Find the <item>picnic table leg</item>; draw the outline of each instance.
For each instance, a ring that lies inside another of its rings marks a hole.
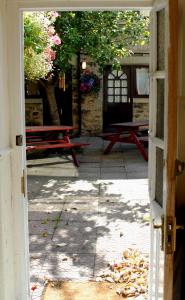
[[[80,164],[76,156],[75,150],[73,149],[71,149],[71,153],[73,160],[73,161],[75,165],[75,166],[79,167],[80,165]]]
[[[148,162],[148,156],[142,144],[138,139],[134,131],[130,131],[131,138],[132,138],[138,149],[142,155],[146,162],[147,160]]]
[[[75,150],[72,148],[71,149],[71,153],[73,161],[75,165],[75,166],[79,167],[80,165],[80,164],[76,156]],[[68,134],[67,133],[64,137],[64,140],[68,143],[70,143],[70,139]]]
[[[104,153],[105,154],[109,154],[111,151],[116,142],[120,141],[119,140],[119,139],[121,132],[119,133],[118,131],[118,135],[113,137],[109,137],[109,140],[108,138],[105,140],[110,141],[107,147],[105,148]]]
[[[112,141],[114,140],[110,141],[110,142],[104,151],[104,154],[109,154],[113,147],[116,142],[117,141]]]

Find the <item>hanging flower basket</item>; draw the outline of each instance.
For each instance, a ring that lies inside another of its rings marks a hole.
[[[99,92],[100,88],[100,80],[97,75],[92,72],[88,71],[86,71],[81,75],[80,80],[80,90],[82,94],[86,94],[94,92],[95,93]]]

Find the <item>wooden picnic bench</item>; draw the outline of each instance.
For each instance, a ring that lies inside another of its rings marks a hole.
[[[30,127],[26,127],[26,148],[27,152],[31,152],[34,150],[42,150],[63,149],[69,149],[71,153],[73,160],[74,164],[79,167],[79,162],[76,156],[76,154],[75,150],[84,147],[88,145],[87,143],[71,142],[69,135],[70,131],[71,131],[75,128],[72,126],[28,126]],[[58,137],[59,133],[63,135],[62,138]]]
[[[148,145],[148,129],[146,128],[141,128],[144,126],[148,126],[148,122],[147,120],[145,121],[137,121],[133,122],[115,123],[110,125],[114,128],[115,128],[116,132],[112,133],[104,133],[100,135],[99,136],[104,140],[109,141],[109,143],[105,149],[103,154],[109,154],[113,147],[117,142],[135,144],[145,160],[147,161],[148,160],[148,156],[144,146]]]

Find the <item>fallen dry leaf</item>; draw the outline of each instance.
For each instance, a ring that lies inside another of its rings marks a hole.
[[[42,221],[41,224],[48,224],[49,220],[47,219],[46,219]]]
[[[148,283],[148,269],[149,265],[148,258],[139,251],[140,250],[128,248],[123,253],[123,257],[121,261],[113,263],[108,265],[109,269],[102,273],[98,276],[97,281],[105,281],[117,283],[121,283],[121,287],[115,292],[119,295],[123,297],[137,297],[137,299],[143,300],[147,299]]]
[[[48,236],[48,232],[43,232],[42,235],[43,237],[47,237]]]

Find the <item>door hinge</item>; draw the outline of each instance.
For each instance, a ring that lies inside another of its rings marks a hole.
[[[21,191],[25,198],[26,194],[26,189],[25,176],[25,172],[23,169],[23,174],[21,178]]]
[[[177,176],[181,175],[184,171],[185,167],[185,162],[178,160],[175,161],[176,176]]]

